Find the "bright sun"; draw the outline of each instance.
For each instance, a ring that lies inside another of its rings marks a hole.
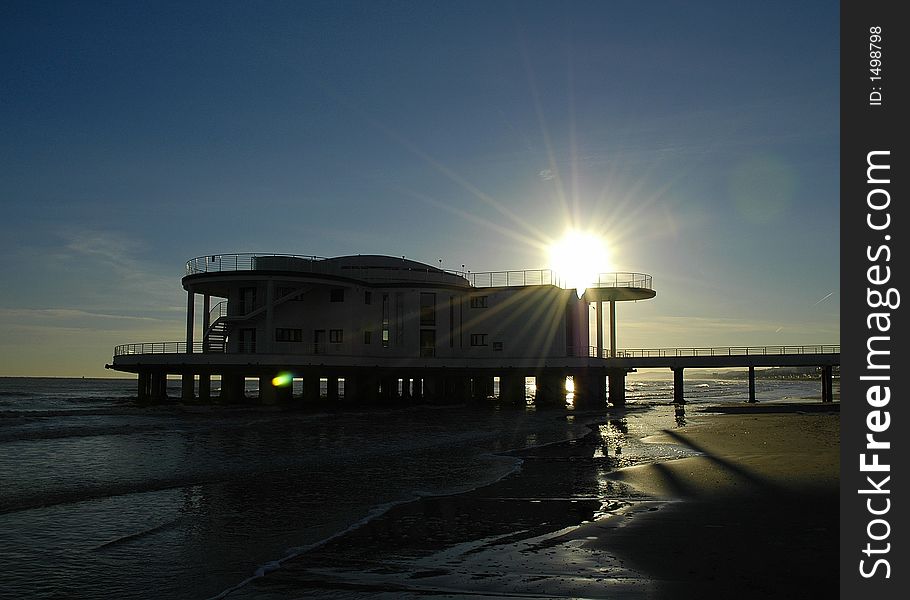
[[[575,288],[580,298],[587,286],[595,282],[598,274],[610,270],[608,252],[602,239],[593,234],[577,230],[569,230],[563,236],[549,247],[549,259],[550,267],[561,278],[563,287],[570,289]]]

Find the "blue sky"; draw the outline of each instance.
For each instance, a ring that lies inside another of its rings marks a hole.
[[[604,236],[616,270],[652,273],[657,298],[618,307],[620,347],[838,343],[839,339],[839,6],[831,2],[416,2],[78,3],[5,2],[0,9],[0,282],[0,375],[102,375],[115,343],[183,339],[185,300],[179,281],[187,258],[222,252],[278,252],[331,256],[361,253],[386,254],[476,271],[547,267],[546,245],[571,225]]]

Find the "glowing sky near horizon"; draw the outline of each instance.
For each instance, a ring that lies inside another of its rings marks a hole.
[[[111,375],[103,369],[115,344],[183,339],[185,300],[179,281],[187,258],[225,252],[271,252],[321,255],[387,254],[474,272],[548,267],[548,247],[568,229],[592,232],[608,242],[612,270],[651,273],[657,298],[618,306],[620,347],[702,346],[837,343],[839,339],[839,27],[837,2],[524,2],[62,3],[11,1],[0,7],[0,104],[0,375]]]

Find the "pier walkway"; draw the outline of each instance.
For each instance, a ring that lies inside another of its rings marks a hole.
[[[260,399],[264,402],[287,400],[288,390],[275,389],[270,383],[277,374],[290,372],[304,380],[304,399],[318,398],[320,381],[325,380],[330,400],[337,397],[341,380],[346,395],[353,392],[363,401],[409,399],[420,399],[436,402],[455,402],[492,396],[494,378],[499,377],[500,400],[519,402],[524,398],[524,377],[536,377],[540,403],[556,403],[565,396],[565,378],[570,375],[575,383],[575,393],[584,405],[597,406],[607,401],[616,406],[625,405],[625,378],[629,373],[646,368],[668,368],[674,373],[674,403],[684,403],[684,370],[688,368],[749,368],[749,400],[755,402],[755,369],[771,367],[817,367],[821,374],[821,402],[832,402],[833,369],[840,364],[840,345],[705,347],[601,350],[595,348],[569,349],[565,357],[463,359],[423,357],[385,359],[351,356],[341,348],[304,346],[298,354],[208,352],[197,343],[189,353],[185,342],[159,342],[116,346],[113,366],[119,370],[139,374],[139,398],[162,401],[167,375],[183,376],[183,400],[209,399],[211,375],[221,376],[222,400],[237,401],[243,394],[243,379],[251,377],[260,379]],[[198,393],[194,381],[198,377]]]

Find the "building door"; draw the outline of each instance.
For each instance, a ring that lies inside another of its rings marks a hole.
[[[436,333],[434,329],[420,329],[420,357],[435,357],[435,341]]]
[[[255,328],[241,328],[239,331],[239,352],[244,353],[256,353],[256,332]]]
[[[325,351],[326,337],[326,330],[314,330],[314,354],[321,354]]]

